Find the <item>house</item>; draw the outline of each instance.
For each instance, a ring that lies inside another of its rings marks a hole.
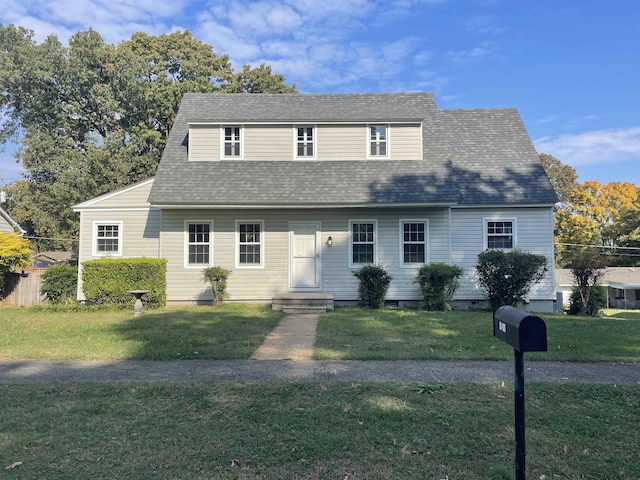
[[[606,288],[607,292],[607,308],[630,309],[640,309],[640,267],[607,267],[604,272],[604,276],[599,280],[598,284]],[[556,269],[556,289],[558,293],[558,303],[562,305],[565,310],[569,308],[571,293],[574,287],[575,282],[570,269]]]
[[[228,283],[229,301],[269,302],[290,297],[327,298],[341,305],[356,302],[358,283],[352,272],[368,263],[387,266],[393,278],[386,299],[395,304],[416,304],[420,297],[414,280],[416,268],[428,262],[444,262],[462,266],[465,271],[455,298],[457,307],[483,306],[483,293],[476,280],[474,267],[479,253],[485,248],[517,248],[547,256],[550,272],[530,293],[527,309],[551,312],[555,296],[553,260],[553,206],[557,198],[516,109],[438,109],[432,93],[403,93],[395,94],[185,94],[155,177],[74,206],[80,214],[80,262],[104,256],[159,257],[167,259],[167,299],[169,304],[210,302],[213,294],[202,278],[202,268],[216,264],[233,270]],[[85,301],[80,277],[78,298]]]
[[[0,207],[0,233],[16,233],[21,236],[25,234],[26,232],[5,210]]]

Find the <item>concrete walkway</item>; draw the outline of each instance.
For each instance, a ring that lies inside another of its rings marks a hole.
[[[318,314],[290,314],[285,316],[278,326],[267,337],[264,342],[254,353],[251,358],[253,360],[291,360],[300,361],[311,360],[313,353],[316,335],[316,329],[318,318]]]

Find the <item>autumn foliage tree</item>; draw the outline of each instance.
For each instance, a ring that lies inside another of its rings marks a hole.
[[[154,175],[169,132],[184,92],[296,92],[295,85],[289,86],[282,75],[272,73],[271,68],[265,65],[254,68],[247,66],[235,73],[227,55],[215,55],[212,47],[194,38],[188,30],[155,36],[139,32],[115,46],[104,42],[99,33],[91,29],[73,34],[66,47],[54,36],[49,36],[41,44],[33,40],[34,32],[20,27],[0,26],[0,146],[11,140],[20,142],[15,156],[27,172],[24,183],[9,188],[12,215],[33,235],[50,238],[76,236],[78,219],[69,206],[92,197]]]
[[[30,265],[30,259],[32,252],[29,242],[15,233],[0,233],[0,297],[2,296],[5,282],[4,279],[5,275],[11,272],[15,269],[26,268]]]

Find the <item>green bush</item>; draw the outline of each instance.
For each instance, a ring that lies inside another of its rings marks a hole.
[[[214,298],[214,305],[218,306],[222,304],[224,299],[228,297],[228,292],[226,291],[227,285],[227,280],[231,272],[231,270],[218,266],[214,266],[203,269],[203,278],[211,284]]]
[[[383,306],[385,297],[392,278],[384,267],[374,265],[368,265],[352,273],[359,279],[358,293],[360,305],[367,308],[377,309]]]
[[[591,287],[586,309],[583,311],[590,316],[595,316],[601,308],[606,308],[607,304],[607,288],[596,284],[595,286]],[[578,287],[574,287],[571,294],[569,312],[570,315],[580,315],[583,310],[582,307],[582,299]]]
[[[487,249],[479,254],[476,269],[480,282],[484,289],[492,310],[496,311],[500,306],[505,305],[516,307],[520,304],[532,286],[542,280],[548,269],[546,256],[527,252],[516,249],[505,251],[494,249]]]
[[[451,310],[450,303],[452,297],[459,286],[457,279],[462,275],[463,271],[461,267],[444,263],[432,263],[423,266],[416,272],[416,278],[414,282],[419,284],[423,298],[422,307],[427,310],[434,311],[446,311]]]
[[[53,304],[58,304],[71,303],[75,302],[78,280],[78,267],[73,265],[63,264],[54,264],[45,271],[42,276],[43,282],[40,291],[41,295],[45,295],[48,301]]]
[[[109,258],[86,261],[82,264],[83,272],[83,291],[87,299],[97,304],[126,305],[133,305],[135,301],[134,297],[127,292],[131,290],[150,290],[144,297],[145,303],[152,307],[164,306],[166,302],[166,260],[149,258]]]

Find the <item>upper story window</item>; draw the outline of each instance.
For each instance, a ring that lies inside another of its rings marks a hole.
[[[95,233],[94,255],[110,256],[108,255],[118,256],[122,254],[122,222],[94,222],[94,235]]]
[[[402,256],[401,263],[408,267],[412,264],[423,264],[427,262],[427,244],[428,232],[427,221],[418,221],[408,220],[406,221],[401,221],[402,249]]]
[[[376,263],[376,248],[377,222],[374,220],[360,221],[362,220],[354,220],[350,222],[350,239],[351,243],[350,262],[351,266]]]
[[[369,158],[384,158],[388,157],[388,126],[384,125],[369,125],[369,139],[368,154]]]
[[[315,158],[315,129],[311,126],[304,126],[302,127],[295,127],[296,135],[296,158]]]
[[[515,221],[513,218],[508,220],[485,220],[485,232],[486,236],[485,241],[485,247],[491,249],[512,249],[515,245]]]
[[[263,265],[263,223],[260,221],[238,221],[236,230],[237,232],[237,267],[259,267]]]
[[[198,267],[211,265],[211,249],[212,245],[211,238],[212,226],[211,222],[186,222],[186,228],[187,242],[186,249],[186,262],[187,266],[198,266]]]
[[[243,129],[239,126],[224,126],[222,129],[223,136],[222,149],[222,154],[223,158],[230,158],[241,159],[243,154],[242,149],[242,137]]]

